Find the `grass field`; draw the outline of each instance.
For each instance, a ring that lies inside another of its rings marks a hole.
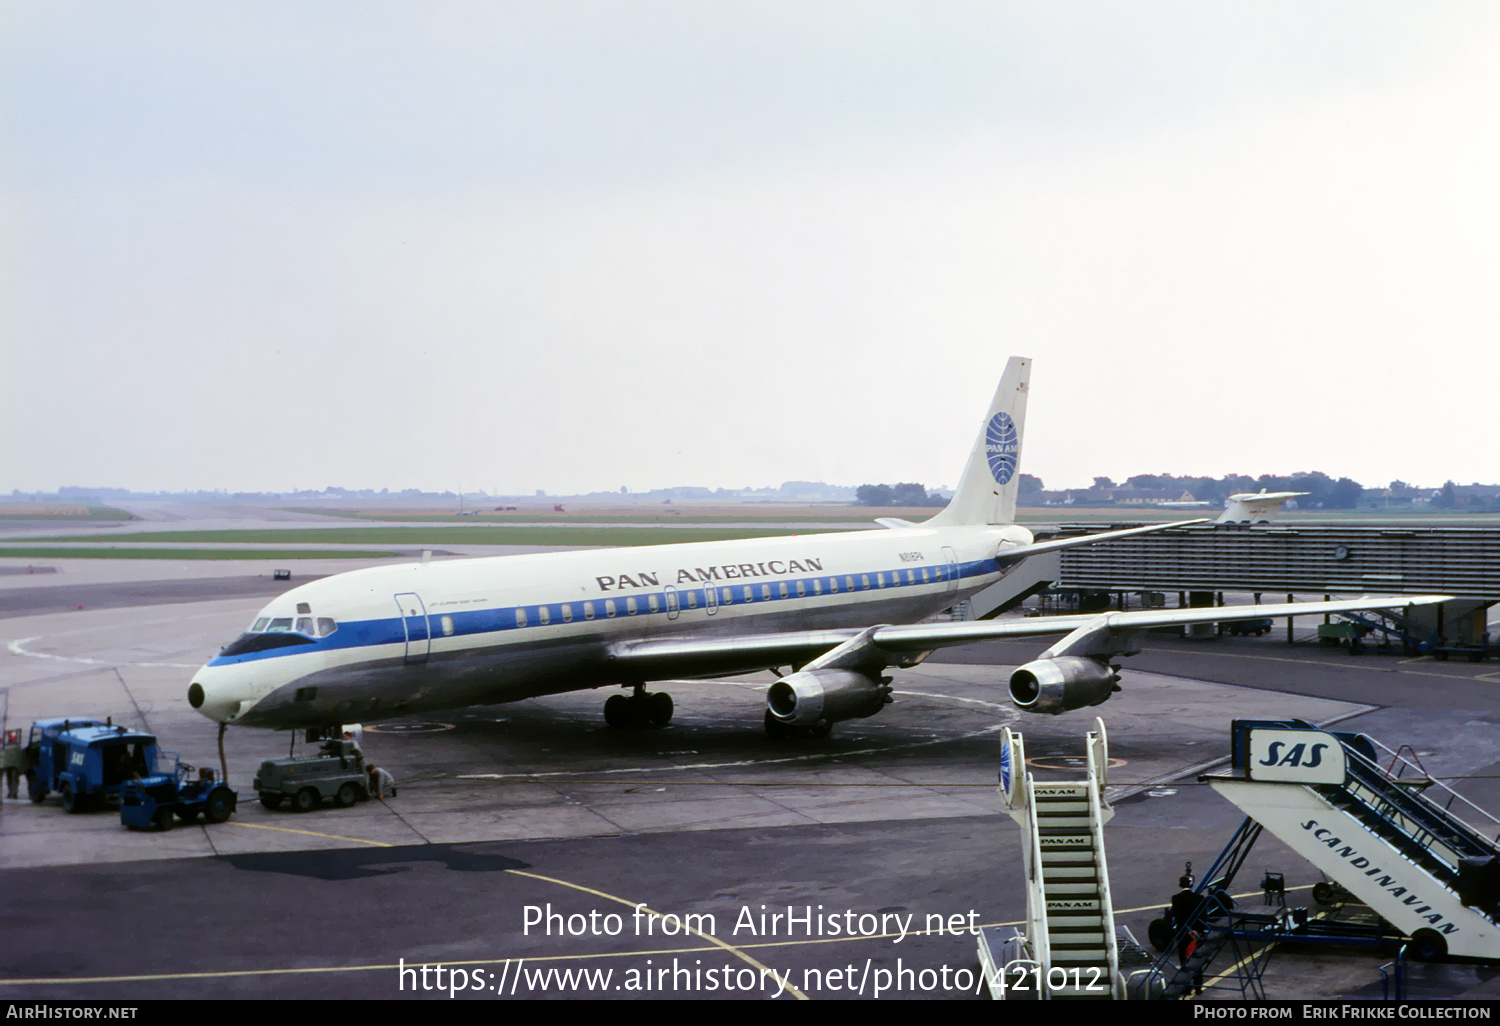
[[[55,559],[107,558],[121,559],[218,560],[261,559],[272,561],[303,559],[347,559],[400,558],[400,553],[380,551],[326,550],[175,549],[129,546],[120,548],[84,546],[75,547],[17,546],[0,546],[0,558]]]
[[[458,545],[631,546],[777,536],[824,533],[815,529],[801,532],[772,528],[694,528],[564,527],[436,526],[424,527],[317,528],[144,532],[110,535],[109,543],[121,545],[142,542],[165,542],[249,544],[305,543],[408,546],[429,544]],[[69,540],[58,537],[34,539],[39,542]]]
[[[763,521],[842,524],[869,521],[879,515],[921,520],[937,511],[931,507],[922,509],[845,507],[746,504],[742,507],[709,506],[701,507],[647,507],[645,512],[631,508],[587,508],[561,513],[546,509],[526,509],[502,512],[486,510],[460,517],[456,511],[382,509],[353,511],[327,508],[303,508],[279,507],[284,512],[309,513],[375,523],[399,522],[457,525],[478,523],[495,525],[551,523],[632,524],[721,524]]]
[[[10,520],[55,521],[61,522],[126,521],[133,519],[132,515],[122,510],[104,506],[74,507],[66,503],[54,503],[49,505],[0,504],[0,523]]]

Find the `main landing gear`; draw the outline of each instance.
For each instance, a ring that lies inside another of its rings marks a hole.
[[[672,697],[666,692],[646,692],[642,686],[637,686],[631,695],[616,694],[607,699],[604,706],[605,719],[609,726],[616,728],[647,727],[660,728],[670,723],[674,708]]]

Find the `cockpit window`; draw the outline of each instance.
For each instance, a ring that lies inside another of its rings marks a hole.
[[[322,638],[332,634],[339,628],[334,618],[324,617],[299,616],[274,618],[266,617],[258,618],[250,628],[246,636],[254,634],[267,634],[298,633],[310,638]]]

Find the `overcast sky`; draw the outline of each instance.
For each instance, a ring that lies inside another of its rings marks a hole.
[[[776,484],[791,479],[954,484],[1008,355],[1036,359],[1021,467],[1054,487],[1086,485],[1093,475],[1329,472],[1371,485],[1500,479],[1500,6],[1490,3],[679,2],[116,4],[6,1],[0,12],[0,492],[98,484],[139,489],[458,488],[508,492]]]

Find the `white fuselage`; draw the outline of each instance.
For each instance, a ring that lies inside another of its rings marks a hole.
[[[611,665],[614,646],[663,637],[754,634],[916,622],[994,583],[1020,561],[1004,559],[1004,550],[1032,543],[1030,531],[1013,525],[924,527],[414,563],[349,572],[299,586],[267,604],[244,635],[195,673],[188,695],[197,710],[216,721],[269,728],[350,723],[644,680]],[[717,676],[766,668],[754,655],[728,653],[678,675]]]

